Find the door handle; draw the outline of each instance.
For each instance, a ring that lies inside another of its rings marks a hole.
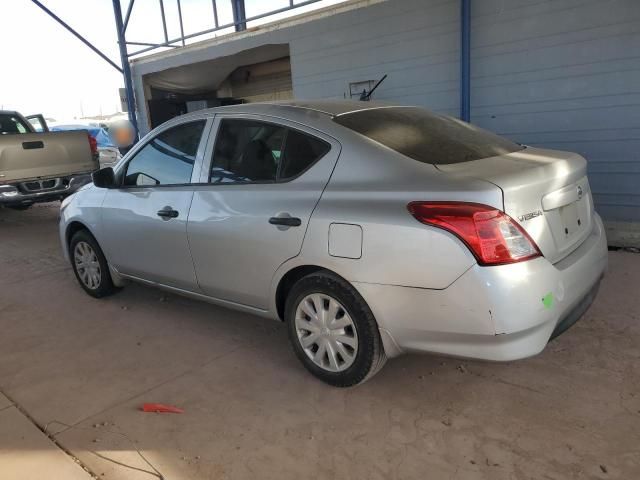
[[[268,222],[273,225],[291,227],[297,227],[301,225],[301,219],[296,217],[271,217]]]
[[[157,215],[160,217],[164,220],[168,220],[172,218],[176,218],[179,216],[179,212],[175,210],[171,207],[167,206],[157,212]]]

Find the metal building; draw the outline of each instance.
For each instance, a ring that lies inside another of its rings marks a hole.
[[[509,0],[471,1],[470,30],[470,121],[525,144],[579,152],[587,158],[596,207],[606,220],[610,244],[620,246],[640,246],[640,39],[640,2],[633,0]],[[374,93],[374,99],[422,106],[451,115],[460,115],[465,72],[460,49],[465,40],[465,17],[459,0],[354,0],[342,4],[130,61],[140,128],[142,133],[171,117],[191,110],[228,103],[294,98],[356,98],[385,75],[389,75]]]

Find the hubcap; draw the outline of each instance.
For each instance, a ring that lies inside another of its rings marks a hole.
[[[79,241],[74,248],[74,261],[79,278],[86,287],[92,290],[96,289],[100,286],[101,278],[101,270],[99,261],[95,252],[89,244],[83,241]]]
[[[307,356],[318,366],[328,371],[335,372],[340,372],[351,366],[356,357],[358,349],[358,339],[355,324],[346,310],[337,300],[327,295],[318,293],[308,295],[300,302],[296,310],[295,325],[298,339]]]

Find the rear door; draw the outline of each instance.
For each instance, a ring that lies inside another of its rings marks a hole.
[[[204,293],[213,297],[262,309],[267,309],[271,280],[279,265],[299,254],[310,217],[330,177],[340,152],[340,146],[335,140],[312,129],[293,123],[250,115],[217,115],[213,129],[215,141],[210,142],[205,161],[200,184],[196,187],[188,222],[188,236],[198,280]]]
[[[102,207],[102,241],[110,262],[122,273],[146,280],[190,291],[198,290],[186,233],[187,220],[193,195],[192,178],[198,178],[206,139],[207,120],[201,119],[165,128],[139,148],[118,170],[117,175],[121,182],[121,188],[107,190]]]

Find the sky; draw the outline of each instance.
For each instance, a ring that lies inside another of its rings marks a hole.
[[[0,109],[16,110],[25,115],[41,113],[60,122],[82,117],[114,113],[120,110],[118,88],[124,87],[124,80],[121,74],[82,43],[29,0],[0,0]],[[117,42],[112,0],[40,0],[44,4],[116,63],[120,63]],[[127,41],[156,42],[164,39],[158,0],[136,0],[127,33]],[[181,0],[184,27],[186,34],[213,27],[213,13],[210,0]],[[248,17],[288,5],[289,0],[245,0]],[[176,0],[164,0],[167,22],[168,36],[173,39],[180,34]],[[232,22],[230,0],[217,0],[219,24]],[[294,10],[294,14],[336,3],[344,0],[324,0],[316,4]],[[121,0],[123,17],[130,0]],[[138,47],[129,46],[131,52]]]

